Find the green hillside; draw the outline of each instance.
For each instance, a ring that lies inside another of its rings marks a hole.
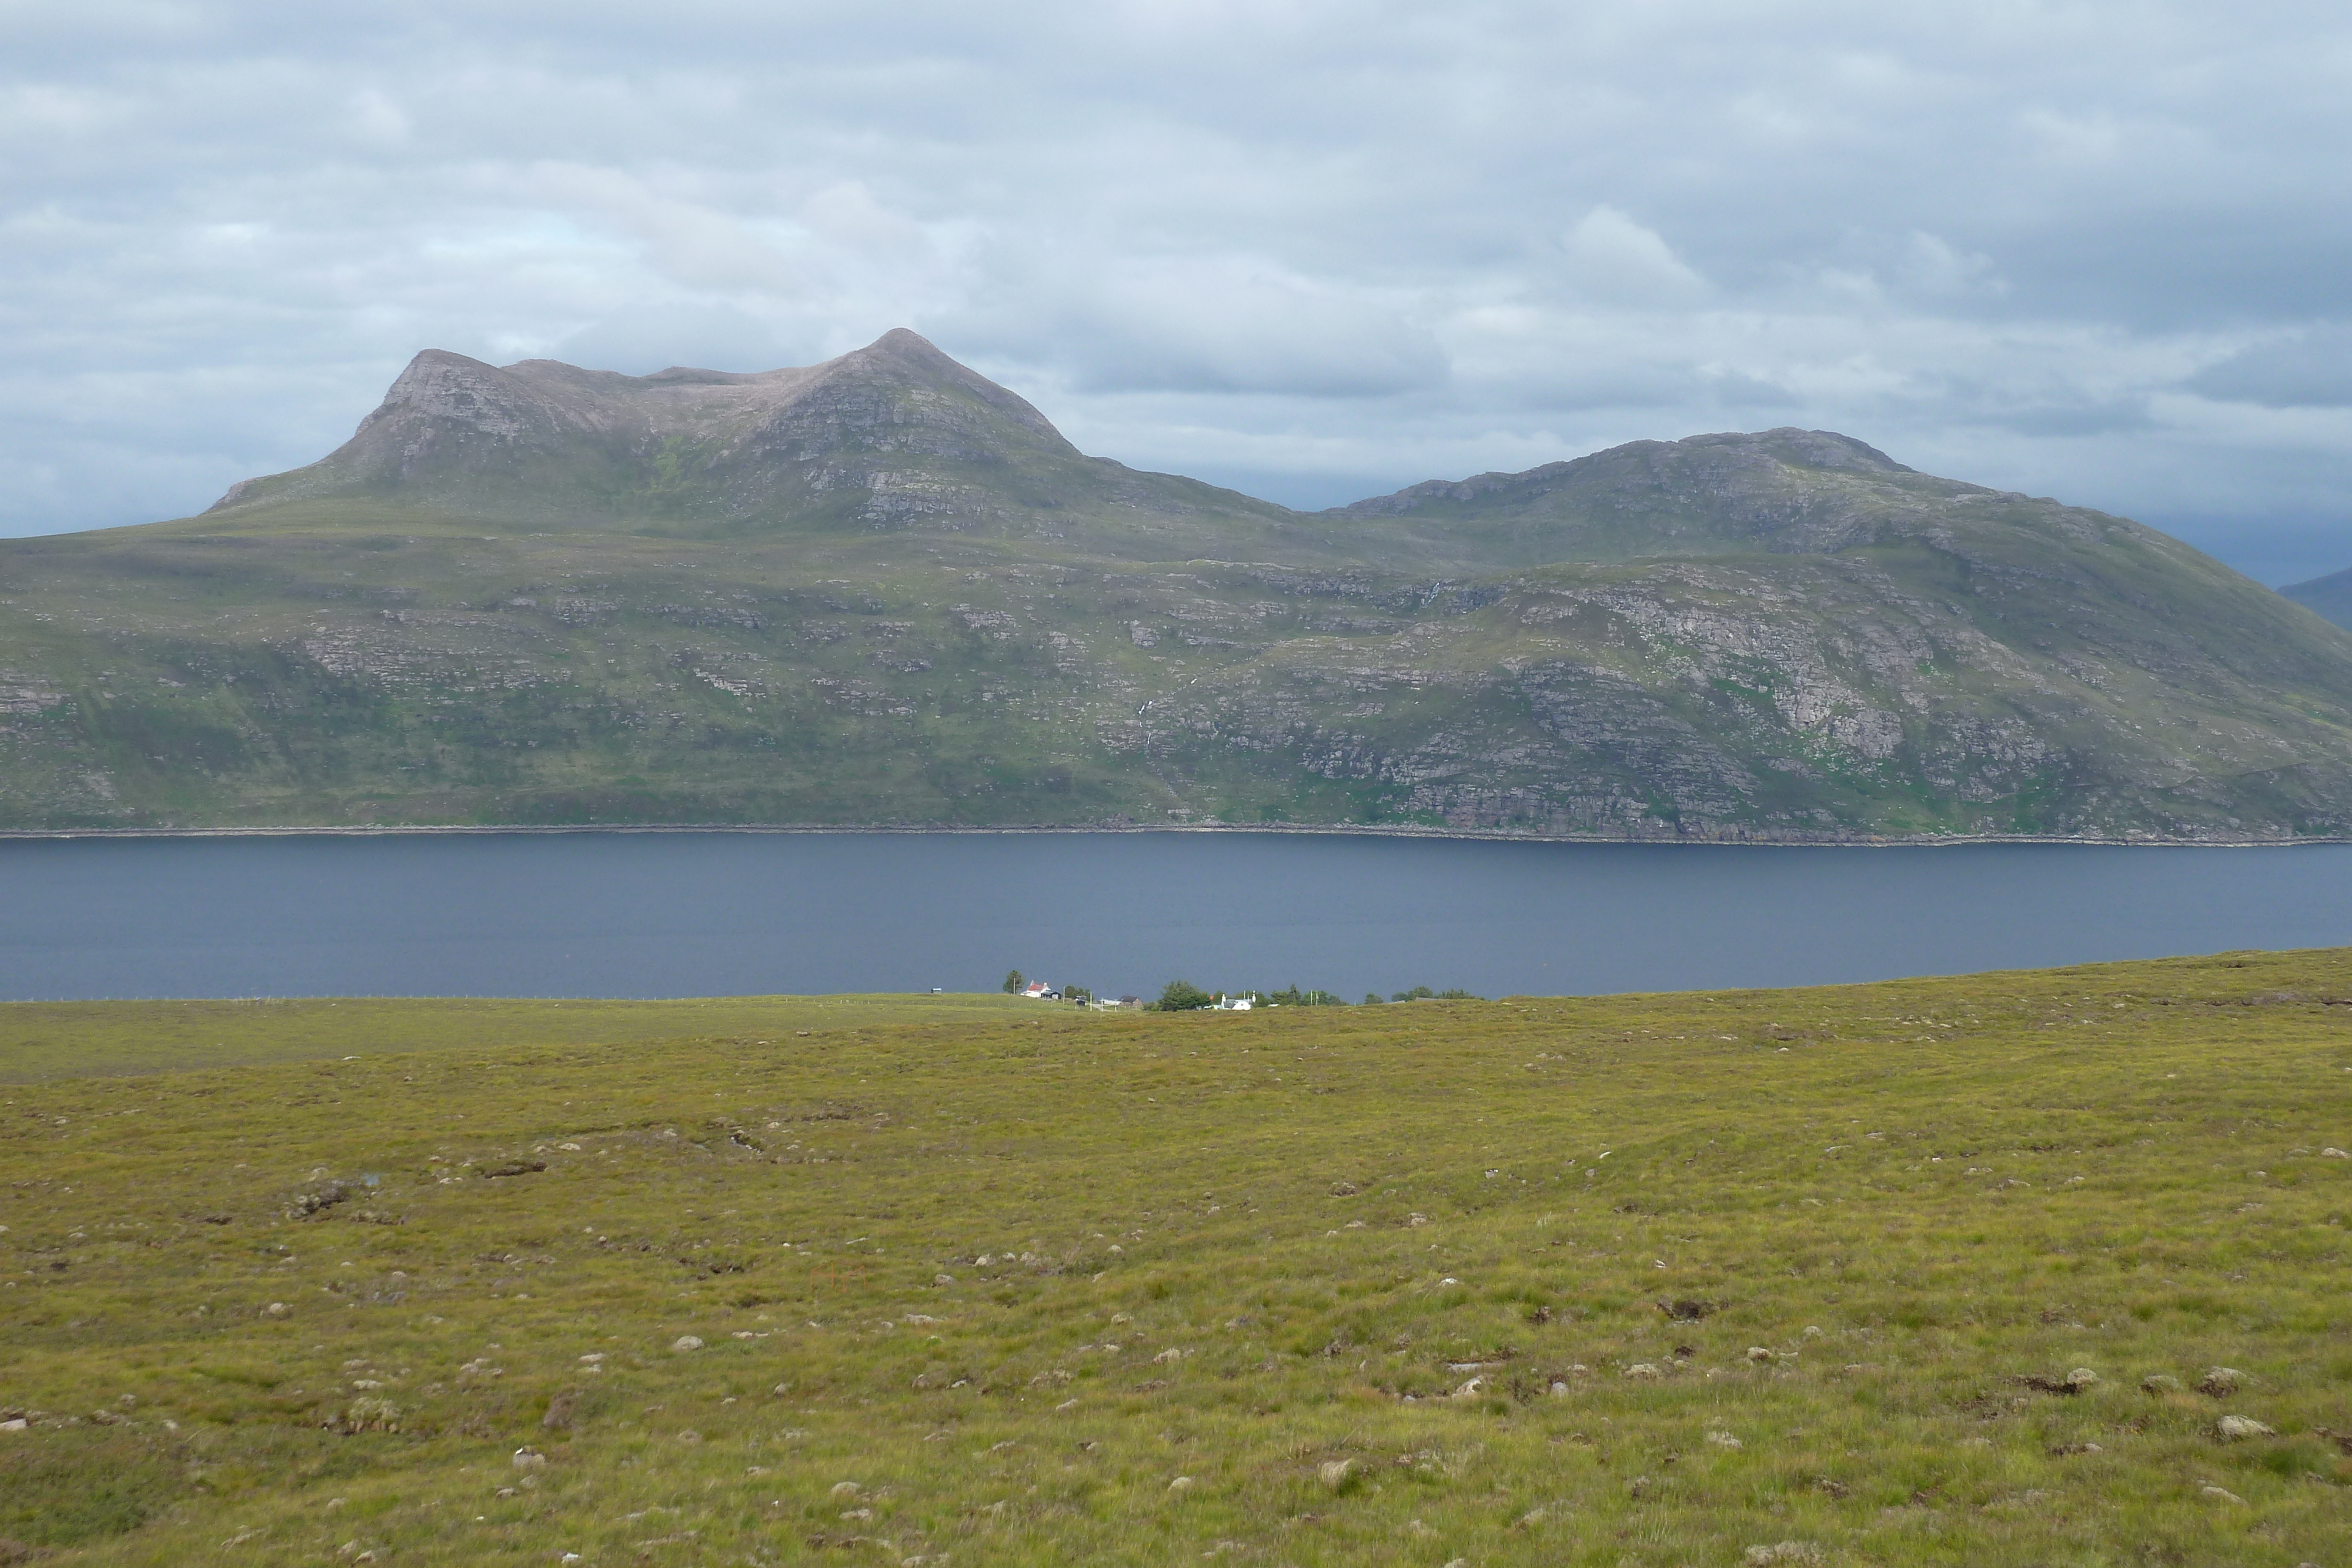
[[[1304,514],[1076,454],[1036,411],[905,332],[827,365],[748,377],[679,371],[645,378],[424,354],[350,444],[312,467],[244,484],[196,519],[0,544],[0,830],[398,823],[715,822],[935,825],[1337,824],[1628,838],[1824,840],[1962,834],[2266,841],[2352,833],[2352,635],[2161,534],[2121,518],[1918,474],[1844,436],[1793,430],[1635,444],[1579,460]]]
[[[740,998],[706,1003],[106,1004],[0,1007],[0,1554],[56,1564],[894,1563],[1742,1564],[2332,1563],[2352,1552],[2352,1343],[2345,1227],[2352,1220],[2352,952],[2192,959],[1809,990],[1132,1016],[994,998]]]

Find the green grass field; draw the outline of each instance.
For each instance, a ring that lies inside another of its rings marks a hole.
[[[72,1563],[1169,1563],[1216,1558],[1270,1564],[2338,1564],[2352,1559],[2352,951],[2252,955],[1808,990],[1160,1015],[1095,1015],[996,998],[5,1006],[0,1029],[0,1560]]]

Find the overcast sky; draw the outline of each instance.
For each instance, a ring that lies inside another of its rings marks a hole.
[[[816,361],[906,324],[1032,399],[1085,450],[1319,507],[1432,477],[1522,468],[1631,439],[1794,424],[1848,432],[1922,469],[2138,516],[2273,583],[2352,565],[2352,10],[2338,4],[2015,3],[1937,6],[1704,0],[1387,5],[1266,0],[659,5],[0,0],[0,532],[41,534],[199,511],[236,478],[307,463],[341,443],[418,348],[644,371],[679,362],[744,371]]]

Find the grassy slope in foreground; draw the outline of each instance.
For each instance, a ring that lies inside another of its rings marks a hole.
[[[458,1044],[467,1003],[373,1004],[317,1026],[340,1059],[30,1083],[2,1090],[0,1408],[34,1413],[0,1440],[0,1532],[79,1563],[785,1563],[843,1545],[842,1562],[1160,1563],[1224,1552],[1266,1563],[1738,1563],[1741,1560],[1859,1563],[2326,1563],[2352,1553],[2337,1432],[2352,1428],[2344,1267],[2352,1146],[2352,951],[2242,956],[1809,990],[1146,1017],[1087,1016],[990,999],[950,1018],[795,999],[726,1003],[728,1034],[655,1041],[593,1009],[508,1004]],[[43,1074],[81,1029],[111,1053],[138,1028],[189,1035],[185,1009],[150,1004],[39,1009]],[[2242,1374],[2236,1393],[2194,1391],[2213,1365]],[[297,1219],[333,1177],[352,1196]],[[2223,1416],[2275,1430],[2225,1442]],[[1658,1301],[1717,1307],[1677,1322]]]
[[[2283,595],[2298,602],[2336,625],[2352,627],[2352,570],[2344,570],[2306,581],[2284,586],[2279,591]]]

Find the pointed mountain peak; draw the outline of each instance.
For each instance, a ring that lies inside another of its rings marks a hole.
[[[928,340],[907,328],[899,327],[888,330],[860,352],[870,353],[886,350],[902,354],[919,354],[948,361],[949,357]]]
[[[394,383],[394,389],[415,378],[448,374],[497,374],[499,368],[452,350],[428,348],[418,351]]]
[[[404,408],[429,416],[485,423],[486,427],[509,434],[529,421],[541,401],[523,380],[508,371],[447,350],[425,350],[416,354],[392,384],[382,405],[362,423],[362,430]]]
[[[951,389],[974,397],[1062,448],[1068,444],[1042,413],[1020,396],[953,359],[920,335],[904,327],[890,329],[867,346],[815,368],[819,376],[835,371],[909,381],[940,389]]]
[[[827,514],[992,518],[1045,508],[1107,482],[1033,405],[901,327],[864,347],[817,364],[742,374],[677,366],[646,376],[629,376],[539,358],[500,367],[437,348],[416,354],[344,447],[304,469],[238,484],[215,507],[366,492],[485,515],[721,523]]]

